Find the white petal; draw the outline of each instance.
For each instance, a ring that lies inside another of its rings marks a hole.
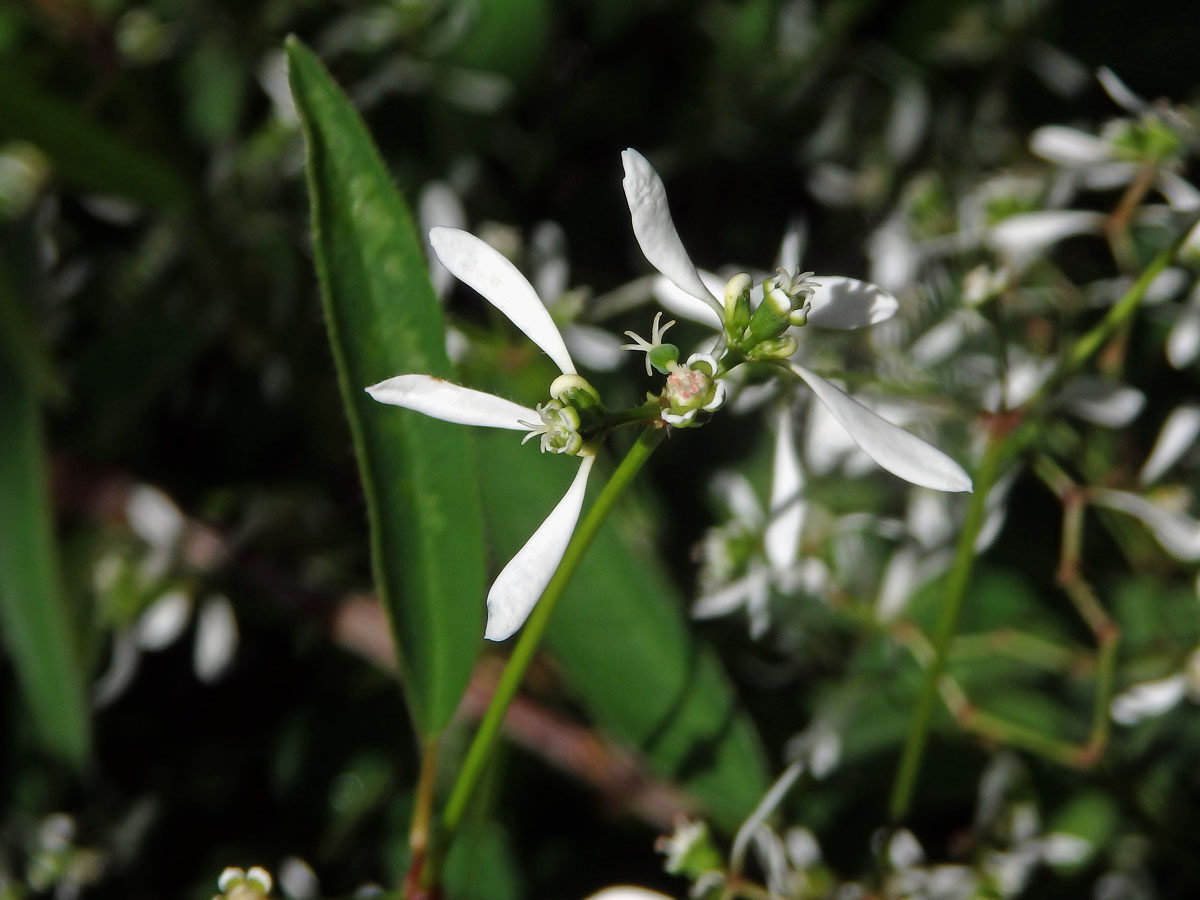
[[[708,619],[728,614],[740,608],[751,606],[756,596],[767,596],[768,586],[765,570],[756,569],[745,576],[715,590],[701,595],[694,603],[690,614],[697,619]]]
[[[441,227],[430,230],[429,240],[440,261],[459,279],[474,289],[506,316],[556,363],[563,373],[574,374],[575,368],[559,332],[546,308],[528,281],[510,261],[485,242],[466,231]]]
[[[913,283],[921,263],[921,251],[910,235],[907,220],[899,216],[891,216],[867,238],[867,252],[870,259],[870,275],[875,282],[892,291],[903,291]]]
[[[967,335],[969,324],[973,324],[972,320],[962,315],[952,314],[932,327],[913,343],[909,350],[909,355],[914,361],[923,366],[931,367],[947,359],[961,346]]]
[[[1171,266],[1164,269],[1155,276],[1147,287],[1142,300],[1143,305],[1155,305],[1167,302],[1180,294],[1190,281],[1192,277],[1188,271],[1178,266]]]
[[[784,408],[778,417],[774,449],[770,504],[770,519],[764,534],[764,547],[767,558],[773,570],[780,571],[787,569],[796,561],[805,515],[806,505],[800,495],[805,484],[795,443],[790,411]]]
[[[138,484],[130,490],[125,508],[126,518],[131,529],[153,549],[172,549],[183,533],[186,523],[185,517],[173,501],[162,491],[147,484]]]
[[[798,271],[807,240],[808,229],[806,220],[798,218],[794,218],[789,223],[782,239],[777,258],[777,266],[789,271]]]
[[[842,276],[814,276],[812,280],[820,285],[812,295],[808,322],[819,327],[839,329],[853,329],[872,325],[890,318],[898,310],[898,302],[894,296],[873,284]]]
[[[915,490],[910,493],[905,525],[907,531],[925,551],[947,544],[955,533],[957,526],[957,518],[953,512],[951,502],[943,493],[926,490]]]
[[[889,155],[893,161],[901,162],[909,158],[918,146],[925,133],[930,111],[930,98],[922,83],[915,76],[903,80],[897,87],[886,131],[886,142]]]
[[[1124,512],[1140,520],[1153,532],[1156,539],[1168,553],[1183,561],[1200,561],[1200,522],[1184,514],[1156,504],[1138,495],[1126,492],[1101,488],[1092,491],[1092,498],[1095,503]]]
[[[1076,129],[1063,126],[1052,125],[1035,129],[1030,140],[1030,149],[1034,154],[1052,162],[1069,167],[1081,167],[1106,161],[1111,158],[1111,149],[1107,141],[1088,133]]]
[[[1138,479],[1143,484],[1152,483],[1179,460],[1195,443],[1200,431],[1200,406],[1193,404],[1185,404],[1177,407],[1169,414],[1160,431],[1154,446],[1139,473]]]
[[[108,667],[92,686],[92,705],[98,709],[104,708],[120,697],[132,682],[137,672],[141,655],[131,628],[114,633],[110,659]]]
[[[520,628],[541,596],[562,559],[579,517],[585,496],[587,480],[594,462],[594,455],[582,458],[579,469],[568,491],[547,518],[501,572],[492,586],[487,597],[488,617],[485,638],[495,641],[505,640]]]
[[[723,317],[710,304],[692,296],[677,286],[664,275],[655,276],[652,292],[655,298],[664,309],[674,316],[688,319],[719,330],[723,328]],[[714,280],[718,276],[713,275]]]
[[[671,217],[662,180],[647,160],[636,150],[628,149],[621,153],[625,174],[622,182],[631,214],[633,229],[638,242],[647,260],[657,269],[688,294],[704,301],[721,313],[722,305],[704,284],[683,246]]]
[[[882,578],[875,606],[875,614],[878,621],[885,623],[893,622],[900,614],[918,585],[917,569],[919,560],[914,546],[903,546],[892,555],[887,565]]]
[[[1186,680],[1184,675],[1180,673],[1163,679],[1136,684],[1112,699],[1111,714],[1116,722],[1123,725],[1132,725],[1146,718],[1165,713],[1181,701],[1186,691]]]
[[[585,900],[672,900],[663,894],[643,888],[634,886],[612,886],[590,896]]]
[[[1069,412],[1089,422],[1111,428],[1120,428],[1129,424],[1139,415],[1145,404],[1145,395],[1139,390],[1128,385],[1116,384],[1092,376],[1081,376],[1068,381],[1057,398]]]
[[[1200,283],[1190,294],[1169,334],[1167,342],[1167,358],[1172,367],[1181,369],[1191,364],[1200,352]]]
[[[424,186],[418,199],[418,218],[430,264],[430,274],[435,293],[439,298],[443,298],[452,285],[452,276],[433,251],[428,237],[430,229],[441,226],[463,228],[466,224],[466,214],[458,195],[450,185],[442,181],[431,181]]]
[[[543,221],[533,228],[529,238],[530,254],[533,264],[533,282],[537,295],[551,308],[569,288],[570,270],[566,253],[567,247],[566,232],[557,222]]]
[[[195,673],[200,680],[206,683],[214,682],[225,672],[232,660],[238,644],[238,629],[232,605],[224,595],[214,595],[203,602],[197,615],[196,634],[193,659]]]
[[[1147,103],[1127,86],[1112,70],[1105,66],[1100,66],[1096,72],[1096,77],[1105,91],[1114,102],[1128,112],[1138,114],[1146,109]]]
[[[794,826],[787,830],[784,838],[789,858],[797,869],[804,870],[812,867],[821,860],[821,852],[819,844],[814,834],[806,828],[799,826]],[[814,777],[821,778],[814,770]]]
[[[969,476],[958,464],[945,454],[908,432],[888,422],[812,372],[793,364],[790,369],[807,383],[824,406],[831,412],[858,446],[880,466],[913,484],[944,491],[970,491],[972,486]]]
[[[1063,98],[1070,99],[1076,97],[1089,82],[1091,73],[1087,67],[1076,58],[1044,41],[1033,40],[1029,43],[1027,63],[1032,71],[1036,74],[1046,87]]]
[[[291,900],[315,900],[320,897],[320,887],[318,877],[310,865],[302,858],[293,855],[285,857],[280,863],[277,874],[283,895]]]
[[[1131,183],[1136,178],[1140,168],[1137,163],[1118,161],[1113,161],[1092,166],[1082,170],[1079,174],[1081,186],[1089,190],[1113,190]]]
[[[1164,169],[1159,171],[1157,178],[1157,185],[1171,208],[1180,212],[1193,212],[1200,208],[1200,190],[1176,173]]]
[[[988,242],[995,250],[1008,257],[1018,269],[1046,250],[1052,244],[1071,236],[1101,232],[1106,218],[1100,213],[1082,210],[1051,210],[1018,214],[1005,219],[993,227],[988,236]]]
[[[739,472],[718,472],[710,482],[712,493],[717,500],[724,505],[733,519],[751,530],[756,529],[763,520],[763,512],[753,488],[747,478]]]
[[[187,626],[191,613],[191,599],[185,591],[178,589],[167,592],[154,601],[139,618],[134,627],[134,637],[139,649],[153,651],[163,650],[179,638]]]
[[[436,377],[417,374],[407,374],[391,378],[365,389],[377,401],[410,409],[452,423],[528,431],[524,422],[537,423],[540,419],[536,411],[491,394],[460,386]]]

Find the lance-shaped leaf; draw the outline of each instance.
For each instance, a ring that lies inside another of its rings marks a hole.
[[[73,639],[71,611],[61,591],[42,438],[42,426],[34,380],[0,346],[0,633],[9,651],[23,695],[45,748],[79,767],[86,763],[90,747],[85,671]],[[5,303],[13,299],[0,270],[0,288]]]
[[[377,584],[388,611],[410,707],[418,730],[427,737],[445,725],[461,697],[480,646],[484,578],[482,533],[469,440],[459,426],[414,414],[383,410],[363,389],[399,372],[419,372],[444,378],[453,374],[445,354],[442,322],[409,213],[358,115],[314,55],[295,39],[288,40],[289,75],[306,142],[315,255],[332,349],[360,468],[371,524],[371,546]]]

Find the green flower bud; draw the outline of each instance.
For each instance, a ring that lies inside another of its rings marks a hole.
[[[554,400],[582,409],[592,409],[602,405],[599,394],[590,384],[587,380],[576,374],[565,374],[558,376],[550,385],[550,395]]]
[[[732,278],[726,285],[724,297],[726,333],[732,341],[736,341],[737,336],[741,335],[749,324],[751,318],[750,293],[752,282],[751,276],[745,273],[740,273]]]
[[[797,342],[790,334],[782,337],[763,341],[754,347],[750,354],[750,358],[755,360],[782,359],[790,357],[797,351]]]

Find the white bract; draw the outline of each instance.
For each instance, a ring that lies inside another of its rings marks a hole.
[[[663,182],[648,161],[636,150],[628,149],[622,153],[625,174],[623,185],[631,214],[634,233],[647,260],[692,302],[672,308],[677,314],[688,315],[711,326],[727,322],[729,299],[723,304],[708,286],[684,249],[670,214]],[[789,370],[802,379],[861,449],[885,469],[915,484],[947,491],[970,491],[971,482],[965,471],[945,454],[872,412],[826,380],[793,362]],[[841,276],[821,276],[792,285],[793,300],[803,295],[803,304],[792,313],[800,319],[794,323],[841,329],[851,329],[871,325],[890,317],[898,307],[896,299],[876,286]],[[773,288],[786,287],[781,281],[792,282],[803,276],[784,275],[771,281]]]
[[[521,627],[549,582],[563,556],[578,519],[595,455],[579,435],[579,413],[569,399],[580,392],[591,394],[590,386],[579,376],[559,332],[533,288],[515,266],[485,242],[467,232],[450,228],[432,228],[429,241],[443,266],[496,307],[552,359],[563,373],[550,387],[551,400],[534,410],[493,395],[421,374],[398,375],[365,389],[377,401],[407,408],[444,421],[529,432],[525,440],[538,436],[542,450],[581,456],[581,462],[575,478],[561,501],[497,577],[487,596],[488,619],[484,637],[497,641],[506,639]]]

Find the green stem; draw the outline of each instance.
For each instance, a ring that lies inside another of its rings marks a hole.
[[[959,618],[975,556],[975,544],[985,517],[987,498],[1006,457],[1010,440],[994,439],[988,444],[974,481],[974,492],[971,496],[947,584],[933,643],[933,654],[925,672],[889,802],[890,815],[894,822],[901,820],[908,812],[927,739],[936,700],[939,682],[944,671],[948,648]]]
[[[613,474],[594,504],[575,531],[562,560],[526,623],[509,659],[463,763],[443,814],[439,854],[447,848],[461,822],[500,730],[503,718],[545,633],[552,613],[588,547],[611,512],[617,500],[666,434],[666,428],[649,427],[645,429]]]
[[[1169,247],[1159,253],[1106,315],[1077,342],[1027,405],[1029,414],[1017,429],[1003,437],[994,437],[989,443],[980,464],[949,577],[933,643],[932,658],[926,668],[890,798],[889,811],[893,822],[903,819],[908,813],[928,736],[940,679],[945,669],[946,655],[960,615],[975,556],[974,546],[985,516],[987,498],[1003,463],[1016,454],[1036,436],[1039,424],[1036,420],[1047,400],[1068,377],[1078,372],[1135,313],[1152,281],[1169,265],[1193,227],[1200,221],[1198,217],[1191,220]],[[1102,645],[1102,678],[1097,702],[1111,692],[1111,671],[1114,651]]]

